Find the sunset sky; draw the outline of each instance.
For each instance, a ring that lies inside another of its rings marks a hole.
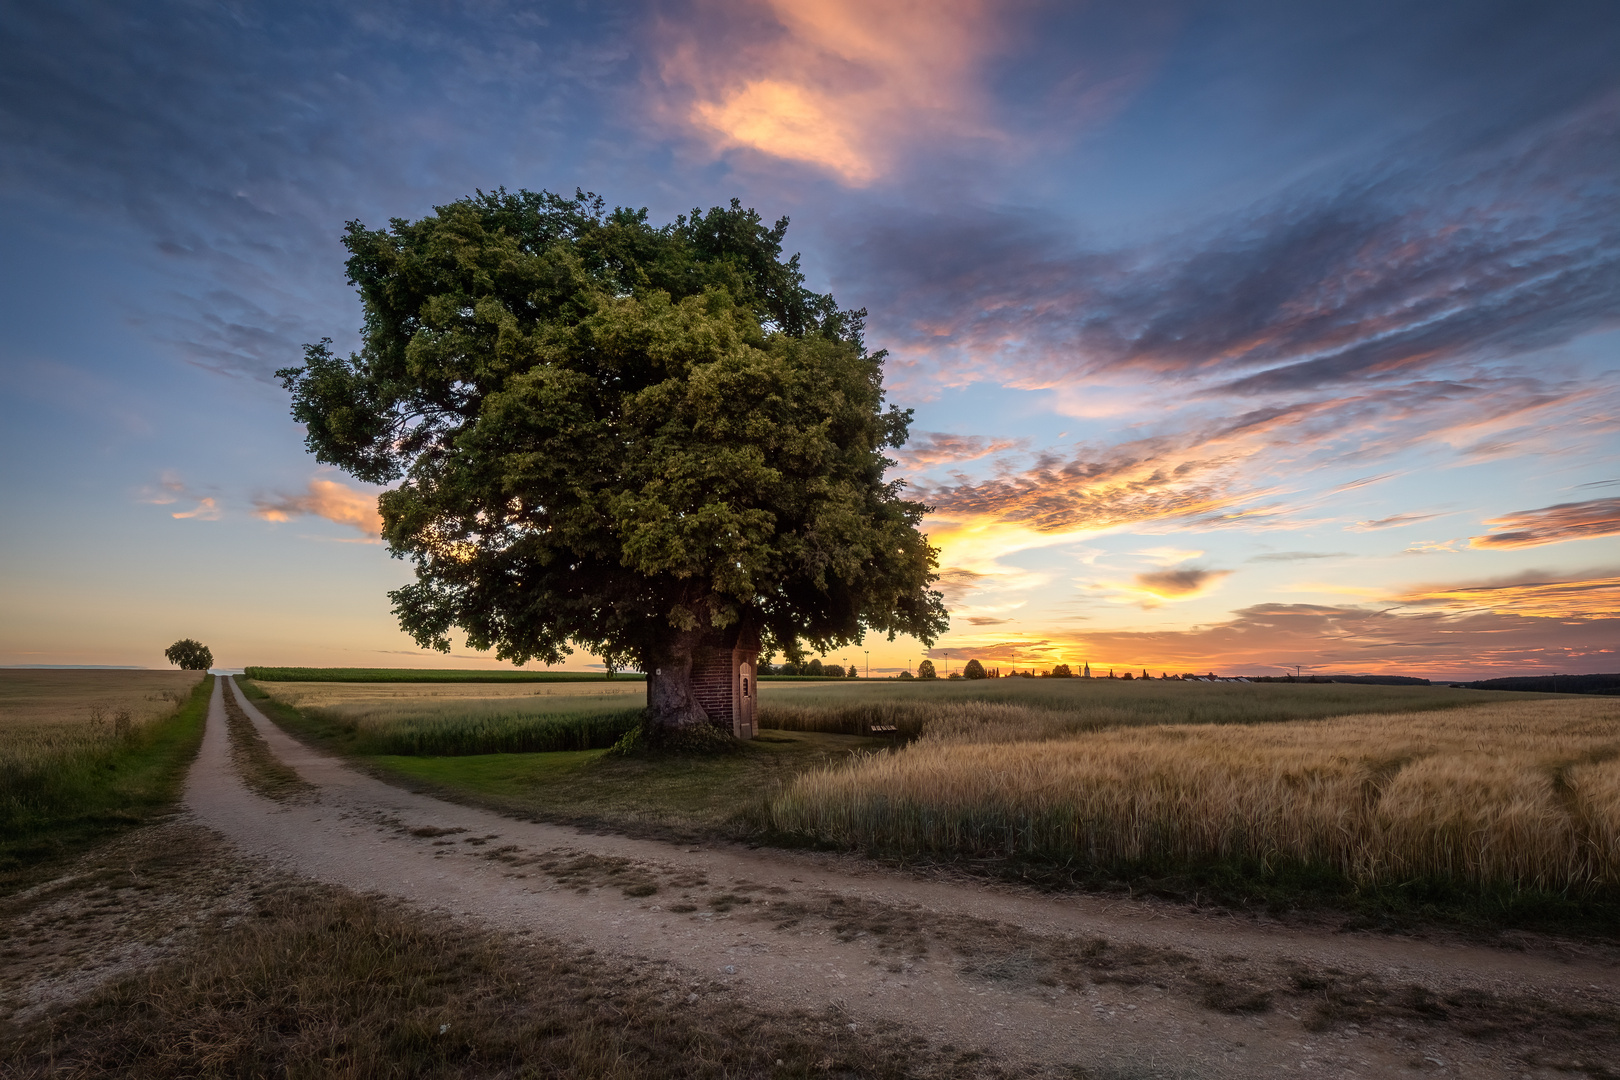
[[[206,641],[220,663],[494,666],[488,655],[423,653],[395,626],[386,593],[411,575],[377,540],[376,490],[315,463],[272,375],[323,335],[354,348],[360,307],[343,274],[342,225],[416,217],[479,188],[587,189],[663,220],[737,196],[771,220],[786,214],[812,285],[869,312],[868,344],[889,350],[887,387],[916,420],[895,470],[928,505],[953,627],[932,651],[935,663],[1269,674],[1291,670],[1449,677],[1620,670],[1620,9],[1613,1],[1079,3],[859,0],[538,3],[0,0],[0,664],[162,664],[162,648],[183,635]],[[828,656],[892,673],[930,654],[915,642],[874,640]]]

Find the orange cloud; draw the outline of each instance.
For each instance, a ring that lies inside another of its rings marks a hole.
[[[1197,597],[1214,589],[1231,571],[1190,568],[1183,568],[1146,572],[1135,575],[1134,582],[1138,590],[1158,599],[1182,600]]]
[[[333,481],[317,479],[310,481],[306,493],[299,495],[284,495],[256,500],[254,515],[266,521],[283,522],[299,516],[315,516],[356,529],[373,542],[381,537],[381,522],[375,495],[355,490]]]
[[[1425,587],[1412,590],[1398,597],[1404,603],[1426,606],[1437,606],[1458,611],[1488,611],[1557,619],[1610,619],[1620,615],[1620,575],[1609,573],[1590,575],[1557,576],[1532,572],[1513,581],[1474,585]]]
[[[1570,620],[1499,612],[1403,612],[1382,607],[1264,604],[1235,611],[1228,621],[1181,630],[1118,630],[1043,637],[1013,635],[954,641],[949,648],[930,650],[930,656],[1022,667],[1090,663],[1094,671],[1147,669],[1154,673],[1281,674],[1297,662],[1309,673],[1386,673],[1445,679],[1471,675],[1613,670],[1620,618]]]
[[[1241,483],[1242,467],[1288,423],[1285,413],[1263,412],[1220,422],[1212,428],[1171,437],[1153,437],[1105,447],[1077,447],[1070,459],[1044,452],[1023,472],[976,481],[957,475],[955,484],[917,487],[917,497],[936,508],[936,515],[954,522],[995,522],[1002,527],[1015,523],[1034,532],[1051,534],[1102,529],[1173,519],[1194,520],[1201,525],[1257,524],[1256,516],[1273,516],[1275,508],[1246,509],[1242,506],[1269,493]]]
[[[220,519],[221,513],[215,499],[211,497],[202,497],[194,509],[184,512],[175,512],[170,515],[176,519],[192,519],[212,521]]]
[[[977,69],[996,39],[990,9],[980,0],[734,0],[706,5],[707,17],[663,28],[677,44],[665,58],[664,81],[690,89],[694,99],[685,118],[721,149],[744,147],[779,158],[817,165],[855,186],[871,183],[891,167],[897,139],[940,130],[984,134],[977,85]]]
[[[1470,539],[1470,546],[1476,548],[1519,548],[1620,534],[1620,498],[1606,498],[1580,502],[1559,504],[1535,510],[1515,512],[1485,523],[1496,532]]]

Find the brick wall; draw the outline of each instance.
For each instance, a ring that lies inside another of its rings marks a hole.
[[[734,666],[732,650],[703,649],[694,654],[692,682],[695,697],[709,715],[710,720],[727,729],[731,727],[733,718]]]

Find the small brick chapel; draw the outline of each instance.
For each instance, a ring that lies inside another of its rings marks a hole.
[[[758,698],[757,671],[760,643],[758,633],[744,624],[733,624],[716,645],[694,649],[691,680],[694,696],[716,726],[730,729],[738,738],[753,738],[757,733],[756,715]]]

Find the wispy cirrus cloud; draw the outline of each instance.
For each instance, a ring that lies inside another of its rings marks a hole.
[[[1564,503],[1533,510],[1515,512],[1485,522],[1494,531],[1470,539],[1470,546],[1475,548],[1500,549],[1522,548],[1620,534],[1620,498],[1606,498],[1580,502]]]
[[[1395,598],[1405,604],[1459,611],[1483,610],[1544,618],[1574,620],[1620,618],[1620,573],[1612,570],[1567,572],[1529,571],[1506,580],[1479,583],[1425,586],[1406,590]]]
[[[1406,526],[1434,519],[1443,515],[1437,512],[1428,513],[1422,512],[1403,512],[1377,519],[1359,521],[1347,527],[1355,531],[1375,531]]]
[[[1029,445],[1029,440],[1025,438],[974,436],[925,431],[914,433],[902,449],[892,452],[899,467],[910,469],[924,469],[943,464],[959,464],[1022,449]]]
[[[141,501],[152,505],[169,506],[183,501],[194,504],[190,510],[171,512],[170,517],[180,520],[218,521],[224,514],[215,496],[205,495],[191,489],[175,470],[166,470],[157,484],[142,488]]]
[[[223,514],[214,497],[202,497],[194,508],[188,511],[170,513],[171,517],[177,519],[193,519],[207,521],[218,521]]]
[[[1340,552],[1284,551],[1264,553],[1250,557],[1247,561],[1260,563],[1277,562],[1290,562],[1347,557],[1350,553]]]
[[[1358,379],[1399,379],[1483,356],[1511,356],[1616,324],[1620,301],[1620,192],[1606,148],[1620,138],[1620,96],[1610,94],[1513,140],[1463,155],[1432,172],[1394,170],[1353,180],[1326,191],[1317,186],[1218,225],[1131,249],[1085,251],[1066,246],[1049,223],[1007,213],[862,223],[872,305],[911,313],[909,325],[893,325],[901,363],[923,361],[961,379],[1012,379],[1029,385],[1102,374],[1191,382],[1190,389],[1239,395],[1297,392]]]
[[[335,481],[316,479],[310,481],[306,491],[300,494],[280,494],[256,499],[253,515],[267,521],[282,522],[301,516],[314,516],[354,529],[373,542],[380,542],[381,524],[376,495],[353,489]]]

